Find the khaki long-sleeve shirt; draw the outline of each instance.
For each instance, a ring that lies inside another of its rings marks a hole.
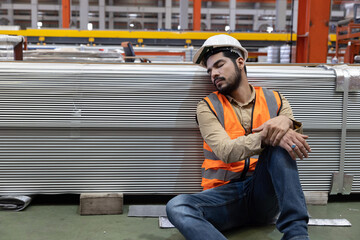
[[[211,111],[204,101],[199,101],[197,108],[197,118],[201,134],[203,138],[217,156],[225,163],[230,163],[240,161],[254,155],[259,155],[263,149],[261,146],[261,133],[255,133],[245,136],[241,136],[232,140],[229,136],[216,117]],[[249,131],[251,127],[251,115],[255,97],[255,89],[250,85],[252,92],[251,98],[244,105],[229,96],[227,96],[235,112],[238,119],[247,131]],[[282,107],[278,115],[283,115],[288,117],[292,120],[296,132],[302,132],[302,124],[294,119],[293,113],[289,103],[281,94],[282,103]]]

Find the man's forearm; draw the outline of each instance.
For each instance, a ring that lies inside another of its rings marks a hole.
[[[232,140],[228,139],[211,144],[214,152],[222,161],[226,163],[230,163],[240,161],[252,156],[260,154],[262,150],[261,143],[261,137],[259,133],[254,133],[256,134],[251,134],[246,136],[242,136]]]

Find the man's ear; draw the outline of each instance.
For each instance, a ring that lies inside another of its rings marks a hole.
[[[239,57],[236,59],[236,63],[240,70],[244,68],[245,61],[244,60],[242,57]]]

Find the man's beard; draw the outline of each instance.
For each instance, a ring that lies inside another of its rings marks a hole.
[[[215,79],[214,84],[216,88],[221,94],[225,95],[229,95],[235,90],[238,88],[241,82],[241,73],[238,67],[236,65],[235,67],[235,75],[231,78],[234,78],[234,81],[227,81],[227,85],[224,88],[218,89],[215,83],[217,79],[225,80],[225,78],[221,77]]]

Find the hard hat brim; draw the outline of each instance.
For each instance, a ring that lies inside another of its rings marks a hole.
[[[198,50],[195,54],[193,58],[193,63],[201,65],[203,67],[205,67],[205,62],[204,64],[203,59],[206,53],[211,49],[225,47],[232,47],[241,51],[244,59],[246,61],[248,57],[248,53],[246,49],[244,47],[240,46],[225,44],[223,45],[216,45],[215,47],[213,46],[203,46],[200,48]]]

